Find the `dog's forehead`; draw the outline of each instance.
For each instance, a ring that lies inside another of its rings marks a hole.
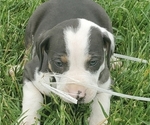
[[[63,53],[68,55],[71,53],[73,57],[78,56],[84,56],[94,52],[99,53],[101,52],[99,51],[103,51],[103,47],[102,32],[95,23],[92,22],[84,19],[72,19],[67,21],[66,21],[56,26],[53,30],[53,35],[51,39],[50,50],[49,48],[51,54]]]
[[[97,57],[104,56],[104,49],[102,36],[102,32],[98,27],[97,25],[89,21],[83,19],[79,19],[79,24],[77,28],[75,29],[71,27],[68,27],[64,29],[64,38],[66,46],[66,52],[68,56],[70,64],[70,70],[74,71],[75,70],[77,69],[81,71],[86,69],[87,71],[87,67],[85,66],[88,61],[91,60],[91,55],[92,57],[92,58]],[[99,67],[96,67],[96,70],[93,71],[95,71],[99,69]]]
[[[96,24],[90,21],[83,19],[78,19],[79,24],[77,28],[70,27],[66,27],[64,30],[64,37],[66,45],[66,50],[67,48],[68,53],[70,53],[70,51],[77,53],[83,54],[87,54],[95,52],[98,53],[101,51],[99,50],[103,50],[103,45],[102,32],[104,32],[100,30]]]
[[[56,26],[52,29],[53,34],[51,36],[50,42],[51,40],[49,47],[50,54],[54,54],[55,52],[55,54],[60,53],[66,53],[66,44],[64,36],[64,30],[68,27],[72,27],[72,29],[77,29],[78,25],[79,25],[79,21],[76,19],[70,19],[72,20],[68,20],[61,23]]]

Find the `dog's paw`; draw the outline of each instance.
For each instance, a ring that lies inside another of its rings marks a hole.
[[[120,68],[122,66],[122,62],[117,58],[113,56],[111,58],[111,68],[113,69]]]
[[[22,122],[18,124],[15,125],[41,125],[39,124],[35,124],[28,122]]]
[[[107,125],[108,123],[108,122],[107,118],[103,119],[104,120],[99,121],[99,119],[95,120],[93,120],[89,118],[88,117],[89,125]]]
[[[40,122],[36,121],[38,122],[32,120],[32,118],[30,122],[30,120],[26,121],[28,120],[24,120],[20,121],[20,119],[16,125],[40,125]]]
[[[108,120],[106,119],[105,119],[98,124],[99,125],[107,125],[108,124]]]

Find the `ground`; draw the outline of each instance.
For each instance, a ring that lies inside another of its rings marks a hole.
[[[111,70],[112,78],[114,82],[112,89],[117,92],[133,95],[145,97],[150,97],[150,0],[96,0],[96,2],[102,6],[106,10],[112,21],[113,29],[116,41],[116,53],[122,54],[148,60],[148,64],[139,63],[127,60],[120,59],[123,64],[121,67],[114,70]],[[24,35],[25,27],[30,16],[37,6],[41,4],[45,0],[33,0],[29,1],[25,0],[0,0],[0,125],[14,125],[21,112],[22,86],[22,68],[21,66],[17,72],[16,70],[14,76],[9,76],[8,71],[12,65],[22,64],[22,60],[24,53]],[[111,99],[111,107],[110,116],[108,117],[109,125],[150,125],[150,102],[138,101],[130,99],[126,99],[118,97],[113,96]],[[42,121],[44,121],[43,125],[87,125],[87,119],[89,115],[88,105],[73,105],[65,103],[57,97],[53,95],[51,102],[47,105],[43,105],[42,109],[39,112],[43,117]],[[46,112],[50,112],[51,115],[46,115],[41,111],[43,108]]]

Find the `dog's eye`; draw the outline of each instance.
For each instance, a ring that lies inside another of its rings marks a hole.
[[[55,65],[58,67],[62,67],[63,66],[63,62],[62,62],[59,60],[55,60]]]
[[[89,62],[89,66],[93,67],[94,66],[96,65],[98,61],[96,60],[90,60]]]

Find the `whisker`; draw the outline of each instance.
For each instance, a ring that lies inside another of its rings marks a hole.
[[[108,90],[101,88],[97,88],[99,92],[103,92],[116,96],[124,98],[133,99],[141,101],[150,101],[150,98],[142,97],[138,96],[134,96],[120,93],[109,90]]]
[[[71,80],[75,81],[73,83],[81,83],[81,81],[77,80],[68,76],[66,76],[62,74],[49,74],[49,75],[47,74],[46,76],[56,77],[57,75],[58,77],[65,77]],[[82,77],[83,75],[81,75]],[[69,82],[70,83],[70,82]],[[72,83],[72,82],[71,83]]]
[[[66,82],[46,82],[46,80],[42,80],[44,81],[44,83],[51,85],[52,85],[55,84],[53,85],[58,84],[67,84]],[[76,84],[76,82],[69,82],[68,84],[71,84],[71,83]]]
[[[64,98],[69,101],[73,103],[77,104],[77,99],[76,99],[62,91],[48,85],[49,84],[42,83],[41,84],[52,92],[63,98]]]
[[[150,98],[142,97],[138,96],[134,96],[120,93],[109,90],[95,86],[96,85],[87,84],[84,86],[92,88],[99,92],[106,93],[116,96],[124,98],[134,99],[137,100],[146,101],[150,101]],[[43,83],[42,84],[51,91],[53,91],[53,92],[61,97],[63,96],[64,99],[65,97],[65,99],[70,101],[74,103],[78,103],[76,102],[78,101],[69,95],[67,94],[74,94],[72,93],[64,93],[64,92],[57,89],[53,89],[55,88],[48,86],[51,84],[66,84],[68,83],[56,82],[52,82],[45,84],[47,82]],[[49,74],[49,76],[54,76],[65,77],[73,81],[74,82],[69,82],[69,84],[72,83],[77,84],[82,82],[80,81],[75,79],[61,74]]]

